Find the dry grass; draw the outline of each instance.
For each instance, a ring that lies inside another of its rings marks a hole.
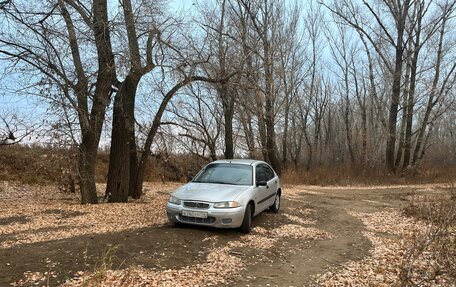
[[[68,170],[68,154],[66,151],[55,149],[51,150],[37,147],[7,146],[0,148],[0,180],[11,181],[18,181],[29,184],[47,184],[51,182],[55,183],[60,181],[65,170]]]
[[[427,166],[410,170],[404,173],[396,175],[388,174],[383,166],[368,167],[345,165],[340,165],[336,166],[320,166],[313,168],[308,171],[302,167],[284,169],[281,175],[282,182],[294,185],[317,185],[321,186],[344,185],[362,185],[366,186],[373,185],[403,185],[416,184],[439,183],[450,183],[454,182],[454,176],[456,173],[456,167],[436,166]]]
[[[424,231],[416,235],[413,239],[410,247],[405,254],[403,263],[400,269],[399,282],[400,286],[413,286],[431,284],[440,278],[444,277],[453,278],[453,285],[456,285],[456,189],[450,188],[445,193],[429,196],[416,196],[411,199],[410,205],[405,208],[404,212],[407,216],[415,218],[423,222],[427,223],[427,227]],[[421,261],[428,262],[429,266],[426,271],[421,269],[415,263]]]
[[[27,184],[39,184],[43,185],[52,184],[57,184],[62,185],[67,183],[70,175],[76,179],[76,174],[77,154],[75,150],[60,149],[35,146],[28,147],[28,146],[15,145],[0,147],[0,181],[15,181]],[[160,154],[152,155],[146,168],[145,181],[158,182],[156,181],[175,182],[183,182],[187,181],[189,175],[195,175],[207,162],[193,155],[167,156]],[[105,151],[99,151],[96,165],[95,176],[97,183],[105,183],[106,179],[109,161],[109,152]]]
[[[286,184],[327,185],[382,185],[387,184],[402,185],[407,184],[440,183],[454,182],[454,176],[456,172],[456,166],[446,166],[434,161],[434,163],[415,168],[398,175],[389,175],[382,163],[367,167],[359,165],[342,164],[334,165],[317,165],[308,170],[303,166],[284,168],[281,176],[282,182]],[[0,148],[0,181],[18,181],[29,184],[47,184],[51,183],[64,184],[68,181],[69,172],[75,174],[76,152],[63,149],[37,147],[28,147],[17,145]],[[183,182],[187,181],[188,176],[193,176],[208,162],[193,155],[167,155],[158,153],[151,156],[145,175],[145,181]],[[107,170],[109,162],[109,151],[99,151],[96,168],[96,181],[102,183],[106,181]]]

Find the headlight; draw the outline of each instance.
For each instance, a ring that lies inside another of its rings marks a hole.
[[[180,199],[173,196],[170,196],[169,200],[168,201],[168,202],[176,205],[180,205],[181,204],[181,200]]]
[[[214,203],[213,207],[216,208],[233,208],[241,206],[240,203],[239,203],[235,201],[229,201],[225,202],[220,202]]]

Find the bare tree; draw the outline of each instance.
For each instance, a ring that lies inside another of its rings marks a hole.
[[[335,72],[336,75],[340,75],[339,86],[338,90],[339,90],[343,111],[342,111],[345,130],[346,143],[351,163],[354,164],[356,160],[354,151],[353,132],[352,128],[354,123],[352,107],[353,103],[351,99],[352,95],[356,95],[359,88],[355,81],[356,77],[356,71],[354,67],[355,55],[357,51],[356,43],[351,43],[350,40],[351,36],[344,26],[339,24],[337,27],[338,34],[328,31],[327,34],[330,43],[331,53],[334,59],[334,61],[340,72]],[[352,82],[355,82],[354,87],[353,86]]]
[[[283,14],[282,6],[276,1],[272,0],[265,0],[256,4],[246,1],[241,0],[242,6],[249,18],[251,24],[260,41],[257,52],[261,55],[261,67],[264,74],[264,85],[260,85],[261,95],[263,98],[260,102],[259,118],[264,118],[264,123],[266,130],[265,146],[266,156],[266,160],[270,162],[273,167],[279,172],[281,167],[277,154],[276,137],[276,133],[275,129],[277,92],[274,79],[275,74],[274,67],[274,60],[277,53],[278,37],[274,37],[277,32],[277,21]],[[260,96],[259,93],[254,96]]]
[[[304,76],[303,74],[304,60],[301,55],[304,54],[303,43],[303,39],[299,32],[299,26],[301,18],[301,8],[296,3],[283,12],[289,17],[281,17],[280,22],[281,30],[279,35],[281,44],[278,49],[277,74],[280,80],[280,89],[279,93],[284,94],[279,98],[283,99],[277,105],[283,108],[279,110],[283,115],[283,132],[281,138],[282,160],[282,164],[286,167],[290,156],[294,156],[289,152],[290,140],[290,122],[292,106],[296,103],[296,99],[300,90],[304,83]]]
[[[438,34],[438,42],[434,70],[434,75],[431,87],[428,93],[428,98],[425,109],[424,115],[419,128],[414,151],[411,160],[413,165],[417,164],[422,158],[424,154],[426,137],[425,136],[427,129],[431,129],[434,120],[431,118],[431,114],[434,108],[439,102],[442,103],[443,98],[448,94],[450,89],[454,86],[455,80],[456,64],[453,58],[452,65],[448,69],[448,71],[442,81],[441,78],[442,67],[444,56],[444,39],[446,35],[447,27],[447,22],[450,18],[456,4],[452,3],[451,5],[447,2],[442,11],[444,16]],[[407,153],[411,152],[411,147],[407,147]],[[404,160],[404,166],[410,164],[409,162]],[[440,88],[439,85],[440,80],[441,81]]]
[[[192,143],[188,147],[193,150],[202,150],[196,154],[208,160],[217,160],[217,151],[221,149],[220,144],[220,137],[222,130],[222,121],[223,115],[221,104],[211,93],[211,88],[203,87],[200,85],[190,85],[187,89],[190,93],[191,98],[181,99],[177,101],[177,103],[172,105],[172,112],[175,117],[175,124],[178,128],[178,135],[181,142],[188,140]]]
[[[35,85],[47,87],[52,86],[65,96],[66,101],[70,103],[75,113],[77,113],[80,127],[80,136],[78,162],[79,179],[82,203],[97,203],[97,199],[94,173],[99,141],[107,107],[112,93],[111,85],[115,77],[114,58],[111,47],[109,25],[106,0],[94,0],[91,7],[87,7],[79,1],[61,0],[54,3],[46,3],[32,6],[28,3],[22,1],[12,2],[3,8],[2,15],[4,21],[22,33],[23,37],[16,37],[10,33],[5,34],[0,40],[0,53],[9,57],[14,65],[18,63],[32,71],[33,76],[38,71],[38,81]],[[82,44],[93,51],[99,66],[95,71],[89,70],[83,60],[93,61],[93,58],[84,58],[81,54],[80,49],[81,42],[77,30],[94,36]],[[76,30],[74,17],[78,18],[78,25],[84,23]],[[60,26],[58,19],[63,20],[64,26]],[[34,38],[34,44],[29,42]],[[70,54],[65,53],[70,50]]]
[[[388,134],[386,142],[386,151],[385,155],[387,168],[391,172],[395,172],[402,159],[404,150],[404,166],[408,165],[411,145],[414,99],[417,69],[417,64],[420,48],[440,24],[443,17],[439,16],[431,19],[430,23],[424,24],[422,20],[430,5],[422,1],[391,1],[387,0],[375,4],[363,0],[363,7],[353,1],[342,1],[334,2],[331,6],[323,4],[343,22],[356,30],[362,36],[364,43],[366,39],[376,52],[391,75],[392,80],[387,123]],[[407,73],[404,94],[407,98],[404,102],[403,119],[403,136],[399,144],[399,154],[396,156],[397,128],[397,123],[404,76],[404,66]],[[407,44],[413,49],[410,62],[408,61]],[[425,25],[428,33],[424,39],[419,38]],[[372,16],[372,21],[362,16],[363,8],[366,13]]]
[[[153,27],[141,32],[140,36],[144,36],[144,53],[141,56],[140,44],[143,38],[138,36],[137,17],[134,12],[131,0],[123,0],[121,3],[128,46],[128,72],[123,80],[115,83],[119,90],[114,99],[113,122],[111,138],[110,159],[109,163],[108,180],[106,190],[106,196],[110,202],[126,202],[129,195],[139,199],[140,194],[137,194],[136,185],[137,169],[138,165],[136,149],[135,126],[135,102],[137,89],[142,77],[153,70],[157,65],[154,61],[153,49],[160,40],[160,31],[154,27],[154,23],[148,23]],[[136,9],[136,11],[141,11],[141,9]]]
[[[240,65],[243,61],[239,54],[238,41],[231,31],[237,20],[237,16],[231,9],[232,5],[231,1],[222,0],[216,3],[216,7],[208,9],[204,6],[200,8],[204,20],[199,22],[206,35],[205,37],[211,42],[213,47],[211,52],[213,61],[209,61],[204,67],[206,74],[211,78],[225,78],[227,75],[240,70]],[[236,101],[235,94],[236,85],[234,77],[231,81],[225,81],[215,85],[223,109],[224,139],[225,148],[224,149],[224,157],[229,159],[234,157],[233,126],[233,121]],[[238,72],[238,83],[241,76]]]

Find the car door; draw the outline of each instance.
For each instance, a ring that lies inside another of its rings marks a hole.
[[[273,204],[277,187],[277,179],[273,170],[266,164],[261,163],[256,166],[255,170],[255,174],[257,189],[256,197],[257,205],[257,213],[258,213],[268,208]],[[266,182],[266,185],[258,185],[259,182]]]
[[[275,199],[275,195],[277,191],[279,183],[278,182],[278,178],[272,168],[267,164],[265,164],[265,167],[264,167],[267,174],[267,184],[269,191],[269,195],[270,197],[267,202],[267,207],[269,207],[272,205],[273,205]]]

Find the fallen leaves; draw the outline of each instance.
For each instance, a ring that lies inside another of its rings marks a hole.
[[[413,247],[413,239],[425,232],[427,228],[426,224],[401,215],[398,211],[390,209],[385,211],[372,213],[368,213],[350,212],[365,224],[368,230],[363,233],[371,242],[373,247],[370,251],[370,256],[360,261],[351,261],[345,264],[338,270],[328,272],[318,278],[317,282],[319,286],[331,287],[336,286],[394,286],[398,281],[399,275],[407,256],[407,252]],[[415,269],[420,271],[413,275],[418,281],[421,276],[420,272],[428,272],[433,269],[436,262],[431,258],[426,256],[426,251],[422,256],[413,262]],[[434,281],[421,282],[420,286],[456,286],[455,278],[450,278],[443,276],[437,276]]]
[[[280,237],[290,237],[300,239],[311,239],[316,240],[331,239],[333,236],[329,233],[321,230],[317,228],[309,227],[304,227],[299,225],[293,224],[287,224],[275,229],[271,231]]]
[[[317,223],[313,220],[310,220],[310,219],[297,216],[286,213],[282,214],[291,221],[302,225],[311,225]]]
[[[180,269],[170,269],[159,271],[144,268],[136,266],[121,270],[105,270],[101,280],[98,272],[88,273],[79,273],[84,274],[66,282],[63,286],[67,287],[74,286],[85,286],[95,284],[102,287],[115,286],[217,286],[221,284],[229,283],[238,272],[243,269],[245,264],[245,258],[242,258],[242,253],[234,250],[241,248],[268,249],[273,248],[275,243],[281,238],[292,237],[292,238],[320,240],[333,237],[329,233],[313,228],[293,224],[289,224],[275,228],[267,229],[263,227],[254,227],[251,234],[243,235],[237,240],[230,241],[224,248],[215,248],[208,254],[205,263],[185,267]],[[215,236],[204,239],[214,245],[219,238]]]
[[[0,224],[0,235],[8,235],[7,240],[0,242],[0,248],[9,248],[17,245],[72,237],[89,234],[98,234],[115,232],[146,227],[162,225],[166,223],[165,208],[169,193],[175,188],[177,184],[157,185],[148,182],[145,187],[148,191],[143,199],[127,203],[103,203],[96,205],[80,205],[79,200],[75,194],[62,193],[52,186],[28,186],[1,182],[3,202],[0,202],[0,220],[8,220],[8,218],[19,218],[24,220],[16,220],[8,224]],[[102,192],[102,186],[98,190]]]
[[[252,261],[248,256],[252,254],[261,258],[262,254],[274,252],[276,247],[285,242],[332,239],[334,235],[319,229],[314,220],[309,220],[309,216],[317,218],[318,210],[310,208],[306,201],[310,198],[325,197],[327,192],[321,188],[306,189],[298,186],[294,186],[286,189],[283,195],[284,203],[282,211],[278,214],[266,213],[262,215],[265,223],[261,226],[255,226],[250,234],[237,236],[224,245],[220,243],[220,235],[206,237],[203,241],[210,246],[205,258],[200,263],[177,268],[163,270],[138,266],[131,266],[118,270],[113,270],[109,267],[88,271],[79,271],[62,286],[214,286],[230,283]],[[0,186],[0,194],[4,200],[0,203],[0,234],[7,238],[0,243],[0,248],[7,248],[27,243],[67,238],[85,234],[107,233],[152,226],[158,226],[166,223],[165,207],[168,194],[178,185],[146,184],[148,191],[143,199],[125,204],[105,204],[81,206],[76,195],[58,192],[53,186],[40,187],[20,185],[2,182]],[[370,213],[346,211],[364,223],[367,229],[363,234],[373,244],[368,256],[360,261],[350,261],[337,268],[317,277],[318,286],[389,286],[394,285],[413,239],[428,227],[424,224],[406,217],[394,209],[382,209],[381,212]],[[18,281],[11,286],[46,285],[47,280],[56,274],[51,272],[35,272],[29,271]],[[433,260],[431,254],[425,252],[414,264],[419,264],[418,272],[412,276],[420,277],[419,272],[433,272]],[[439,276],[433,284],[422,286],[455,286],[450,278]],[[386,206],[380,196],[374,200],[367,199],[361,201],[372,206]],[[351,199],[342,193],[332,196],[346,200]],[[287,223],[279,225],[272,220],[276,218]],[[103,192],[103,186],[99,186],[99,190]],[[165,253],[158,256],[164,257]]]
[[[80,276],[67,281],[61,286],[68,287],[90,286],[94,285],[102,287],[131,286],[194,286],[216,286],[220,284],[227,283],[229,278],[238,272],[243,266],[241,259],[238,257],[230,254],[230,247],[225,247],[220,249],[216,249],[209,253],[205,263],[193,266],[189,266],[179,269],[170,269],[159,271],[148,269],[138,266],[134,266],[120,270],[104,270],[103,273],[98,272],[90,273],[79,272]]]

